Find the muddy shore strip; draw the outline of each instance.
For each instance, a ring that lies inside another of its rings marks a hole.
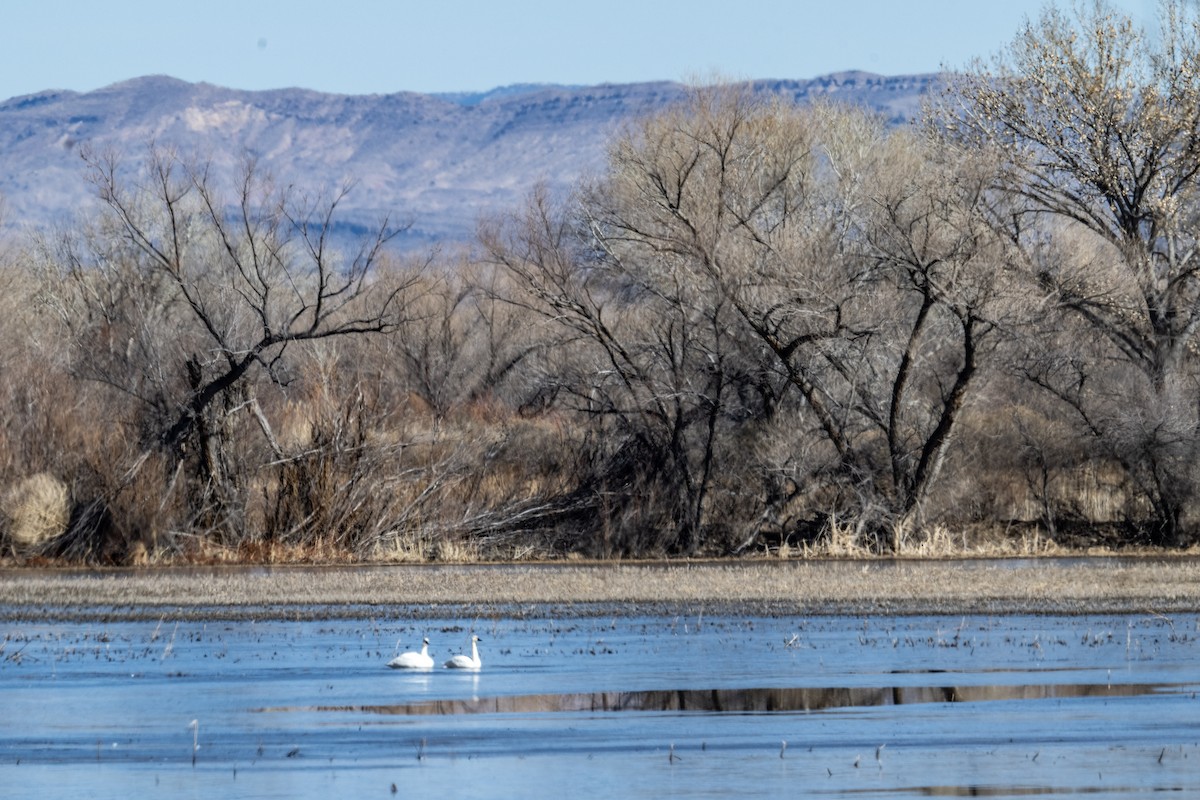
[[[89,570],[0,569],[0,620],[208,618],[227,619],[310,619],[370,616],[404,618],[617,616],[672,613],[727,615],[1118,613],[1162,614],[1200,611],[1200,559],[1189,557],[1143,559],[1103,558],[939,561],[740,561],[591,564],[415,565],[335,567],[214,567]]]

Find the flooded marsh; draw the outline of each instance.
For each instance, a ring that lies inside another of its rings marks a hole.
[[[247,797],[394,796],[398,796],[515,797],[566,791],[581,797],[813,796],[876,797],[1082,795],[1117,798],[1200,792],[1199,618],[1192,616],[710,618],[699,615],[671,617],[493,620],[174,621],[102,623],[9,623],[0,647],[0,685],[6,713],[0,719],[0,776],[10,796],[124,797],[135,794]],[[388,670],[387,661],[429,637],[437,664],[467,648],[472,634],[480,635],[480,672]]]

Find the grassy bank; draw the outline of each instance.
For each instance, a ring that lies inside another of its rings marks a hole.
[[[1070,613],[1113,612],[1156,614],[1200,612],[1200,560],[1192,558],[1146,559],[1091,558],[1066,560],[715,562],[669,562],[586,565],[581,564],[243,568],[239,567],[136,570],[0,570],[0,616],[9,619],[288,618],[354,616],[538,616],[623,615],[649,613],[740,614]]]

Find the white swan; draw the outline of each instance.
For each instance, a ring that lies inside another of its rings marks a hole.
[[[422,648],[420,652],[409,651],[401,654],[388,663],[388,667],[406,669],[432,669],[434,665],[434,660],[428,653],[429,639],[424,637]]]
[[[478,670],[482,667],[476,643],[481,641],[480,637],[473,635],[471,638],[471,656],[460,654],[453,657],[444,664],[445,668],[471,670]]]

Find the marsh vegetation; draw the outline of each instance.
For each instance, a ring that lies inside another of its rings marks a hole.
[[[737,85],[697,87],[686,103],[630,127],[613,140],[607,169],[566,198],[534,190],[525,207],[481,223],[475,243],[419,256],[390,251],[398,226],[388,219],[349,242],[337,214],[349,186],[304,196],[248,158],[234,175],[160,142],[143,154],[82,153],[99,210],[58,230],[4,243],[1,277],[0,518],[6,559],[96,563],[419,561],[750,554],[1040,554],[1071,546],[1188,548],[1200,532],[1199,284],[1196,267],[1200,209],[1200,11],[1177,0],[1162,4],[1156,31],[1144,31],[1100,2],[1046,12],[1023,28],[1001,56],[952,75],[921,125],[898,129],[857,109],[761,100]]]

